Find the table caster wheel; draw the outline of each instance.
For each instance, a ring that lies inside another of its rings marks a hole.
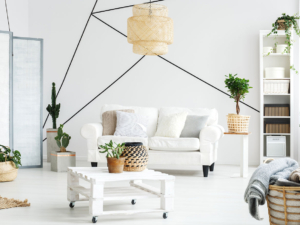
[[[131,202],[132,205],[135,205],[136,204],[136,200],[134,198]]]
[[[163,214],[163,218],[166,219],[167,219],[168,215],[168,213],[166,212],[164,213]]]
[[[94,216],[92,219],[93,224],[94,223],[97,223],[97,216]]]
[[[70,202],[69,206],[70,208],[74,208],[75,204],[74,202]]]

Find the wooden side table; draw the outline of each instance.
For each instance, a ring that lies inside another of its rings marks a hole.
[[[251,132],[247,133],[238,133],[224,132],[224,135],[230,135],[241,136],[242,138],[242,150],[241,154],[240,171],[240,177],[242,177],[246,178],[248,175],[248,143],[249,143],[248,139]]]

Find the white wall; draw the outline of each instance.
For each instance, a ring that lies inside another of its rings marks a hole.
[[[169,15],[174,21],[174,42],[169,48],[169,53],[163,57],[167,59],[220,89],[226,91],[224,83],[224,75],[230,73],[237,73],[241,77],[250,79],[250,83],[253,87],[244,102],[259,110],[259,30],[271,29],[271,25],[283,11],[291,15],[298,11],[298,0],[285,1],[285,5],[279,0],[254,0],[250,1],[230,0],[192,0],[188,1],[168,0],[162,3],[169,7]],[[226,127],[226,114],[235,112],[235,104],[232,99],[157,57],[147,56],[135,67],[112,87],[88,106],[65,125],[65,131],[72,136],[69,149],[77,152],[77,157],[86,158],[86,142],[80,135],[80,129],[84,123],[99,121],[101,105],[108,103],[157,107],[168,106],[217,108],[219,112],[219,123]],[[128,44],[126,38],[94,18],[91,18],[65,82],[57,100],[61,105],[61,112],[57,123],[63,123],[84,105],[99,93],[137,61],[141,56],[132,53],[132,45]],[[95,0],[67,0],[63,1],[29,0],[29,36],[44,38],[44,109],[51,99],[51,82],[55,82],[59,88]],[[257,166],[259,159],[259,113],[241,104],[241,114],[251,115],[250,131],[253,133],[250,138],[249,163]],[[229,164],[238,164],[241,142],[237,137],[225,137],[220,141],[218,163]],[[131,8],[102,13],[97,16],[117,29],[126,34],[127,18],[132,15]],[[144,0],[104,0],[98,2],[95,11],[144,2]],[[51,119],[49,119],[45,128],[51,127]],[[46,152],[46,143],[44,143],[44,152]],[[44,118],[48,114],[45,109]]]

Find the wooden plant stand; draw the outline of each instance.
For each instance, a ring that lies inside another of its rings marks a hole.
[[[108,173],[107,168],[96,167],[68,167],[68,176],[67,180],[68,184],[67,193],[67,197],[70,202],[70,207],[73,208],[76,201],[89,201],[89,212],[92,217],[92,222],[97,223],[98,216],[116,214],[128,214],[152,212],[163,212],[163,218],[166,219],[169,212],[174,210],[174,187],[175,177],[170,175],[152,170],[145,170],[141,172],[125,172],[117,174]],[[103,205],[104,201],[115,200],[131,200],[131,204],[135,204],[137,199],[147,199],[150,198],[160,198],[160,208],[156,209],[144,209],[115,211],[103,211]],[[128,179],[130,186],[128,187],[113,187],[105,188],[104,186],[105,182],[120,181],[124,181]],[[161,182],[161,188],[159,189],[143,183],[142,180],[157,180]],[[84,187],[79,185],[79,179],[82,179],[90,183],[90,190]],[[81,199],[79,198],[79,194],[86,198]]]

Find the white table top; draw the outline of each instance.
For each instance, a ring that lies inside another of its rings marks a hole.
[[[159,171],[150,170],[146,169],[144,171],[140,172],[131,172],[123,171],[123,173],[109,173],[107,167],[70,167],[69,166],[68,171],[80,177],[81,178],[91,182],[108,182],[112,181],[133,180],[175,180],[174,176],[159,172]]]

